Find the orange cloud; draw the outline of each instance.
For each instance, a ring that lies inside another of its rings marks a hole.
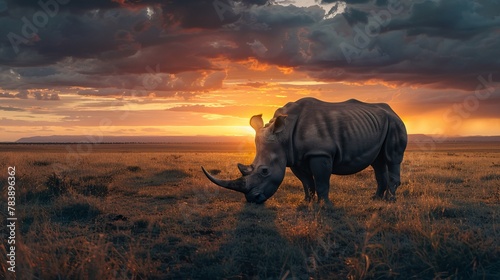
[[[270,69],[270,65],[265,63],[259,62],[256,58],[252,57],[251,57],[246,60],[240,61],[239,63],[248,67],[248,69],[256,71],[266,71]]]
[[[293,73],[294,72],[294,68],[292,67],[277,66],[278,70],[284,74],[288,75],[289,74]]]
[[[382,80],[378,79],[369,79],[365,81],[352,81],[354,82],[348,81],[342,81],[341,83],[346,85],[355,86],[367,86],[378,85],[382,85],[388,88],[395,89],[396,89],[401,86],[400,85],[400,84]]]

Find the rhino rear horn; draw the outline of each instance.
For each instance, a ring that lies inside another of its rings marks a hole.
[[[246,176],[252,173],[253,169],[254,168],[250,165],[246,165],[239,163],[238,162],[237,166],[239,170],[242,174],[244,176]]]
[[[201,167],[204,173],[210,181],[211,181],[215,184],[224,188],[244,193],[246,193],[246,183],[245,178],[241,177],[235,180],[221,180],[214,177],[203,168],[205,167]]]

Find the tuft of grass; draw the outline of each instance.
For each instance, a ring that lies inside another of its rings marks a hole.
[[[485,181],[487,181],[500,180],[500,174],[487,174],[489,175],[482,176],[480,179],[480,180]]]
[[[105,175],[94,176],[96,175],[91,175],[81,176],[79,179],[80,182],[87,183],[93,183],[97,182],[102,183],[111,183],[113,180],[113,176],[109,174],[103,174]]]
[[[134,222],[134,227],[144,229],[148,227],[149,223],[149,221],[144,219],[141,219]]]
[[[209,173],[215,176],[216,175],[220,174],[222,171],[219,169],[212,169],[208,170]]]
[[[131,172],[138,172],[142,170],[140,166],[127,166],[127,168],[126,169]]]
[[[47,166],[51,165],[51,162],[50,162],[46,160],[36,160],[31,163],[34,166]]]
[[[87,184],[89,185],[85,185],[82,191],[82,194],[87,196],[102,197],[102,198],[107,196],[109,193],[109,189],[108,185],[102,184]]]
[[[77,198],[70,198],[56,206],[54,210],[54,217],[56,221],[65,222],[72,222],[76,221],[81,222],[91,221],[95,219],[101,212],[94,204],[88,201],[82,201]]]
[[[184,170],[176,169],[167,169],[169,170],[165,170],[156,174],[156,176],[168,178],[170,180],[177,180],[186,178],[190,177],[190,174],[186,173]]]
[[[50,195],[57,197],[67,193],[70,189],[70,185],[68,181],[64,178],[62,178],[58,175],[55,173],[53,173],[46,179],[45,184]]]

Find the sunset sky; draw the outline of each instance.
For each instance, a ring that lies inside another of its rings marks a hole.
[[[0,0],[0,141],[14,141],[22,137],[42,135],[254,135],[247,121],[253,115],[262,113],[267,122],[275,110],[288,102],[308,96],[334,102],[354,98],[368,102],[387,102],[403,118],[409,133],[460,135],[500,135],[500,6],[497,0],[367,0],[329,1],[201,0],[86,0]]]

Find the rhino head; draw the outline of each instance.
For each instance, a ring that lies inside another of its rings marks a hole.
[[[274,118],[265,126],[261,114],[251,117],[250,124],[256,132],[255,140],[256,150],[256,155],[252,164],[246,165],[238,163],[237,166],[242,175],[240,178],[233,180],[221,180],[216,178],[211,175],[202,167],[204,173],[210,181],[222,187],[244,193],[247,201],[260,204],[264,202],[276,192],[284,177],[287,163],[286,154],[283,143],[286,116],[282,115]]]

